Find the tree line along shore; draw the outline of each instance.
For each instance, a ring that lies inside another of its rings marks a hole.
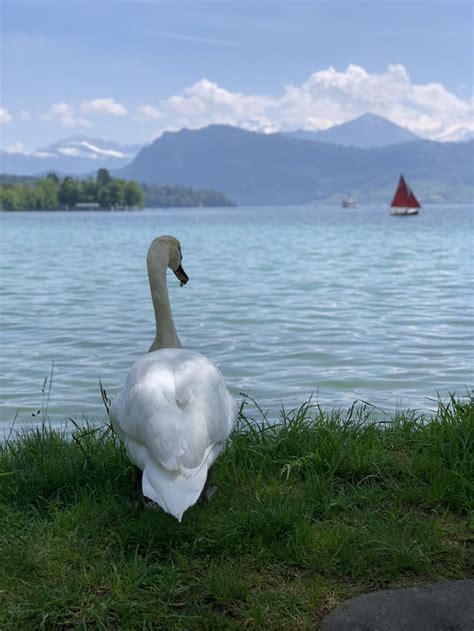
[[[95,178],[76,179],[70,176],[60,177],[53,172],[41,178],[31,177],[0,176],[0,210],[11,211],[44,210],[117,210],[121,209],[187,207],[213,207],[234,206],[235,204],[222,193],[209,190],[198,190],[180,185],[149,185],[112,177],[107,169],[99,169]]]

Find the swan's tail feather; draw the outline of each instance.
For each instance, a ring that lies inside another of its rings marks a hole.
[[[145,496],[161,506],[165,511],[172,515],[181,523],[183,513],[198,500],[206,482],[207,474],[207,467],[203,466],[189,477],[179,472],[172,472],[155,463],[148,463],[143,472],[142,483],[142,489]]]
[[[215,443],[209,447],[200,466],[192,470],[188,469],[182,472],[178,471],[171,471],[150,458],[145,459],[146,464],[143,470],[142,485],[143,495],[156,503],[167,512],[177,518],[180,523],[183,513],[198,500],[204,488],[208,475],[208,471],[223,448],[223,443]]]

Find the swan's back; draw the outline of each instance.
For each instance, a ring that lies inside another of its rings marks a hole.
[[[197,501],[206,481],[208,469],[222,449],[234,426],[236,417],[236,404],[226,387],[221,373],[207,358],[193,351],[172,348],[154,351],[145,355],[134,364],[128,374],[123,390],[113,401],[110,413],[110,419],[124,443],[130,460],[143,471],[143,493],[180,520],[184,511]]]

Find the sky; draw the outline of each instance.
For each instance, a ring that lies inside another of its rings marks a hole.
[[[230,124],[257,131],[270,132],[294,129],[324,129],[368,112],[379,114],[426,138],[457,141],[473,130],[473,5],[471,1],[401,0],[282,2],[253,0],[200,2],[173,1],[69,0],[60,2],[1,0],[0,147],[10,151],[28,153],[75,134],[117,141],[122,144],[149,142],[166,130],[201,127],[214,123]]]

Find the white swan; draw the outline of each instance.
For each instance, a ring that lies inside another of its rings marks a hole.
[[[142,493],[180,521],[183,513],[198,500],[205,486],[209,468],[221,451],[234,426],[237,412],[236,403],[227,388],[220,372],[207,358],[196,352],[182,349],[174,327],[166,282],[166,271],[169,266],[183,285],[189,280],[181,265],[182,258],[180,244],[176,238],[169,236],[155,238],[149,249],[147,259],[148,273],[156,321],[156,336],[148,352],[133,365],[129,372],[123,389],[113,400],[110,411],[110,420],[125,445],[129,458],[142,472]]]

